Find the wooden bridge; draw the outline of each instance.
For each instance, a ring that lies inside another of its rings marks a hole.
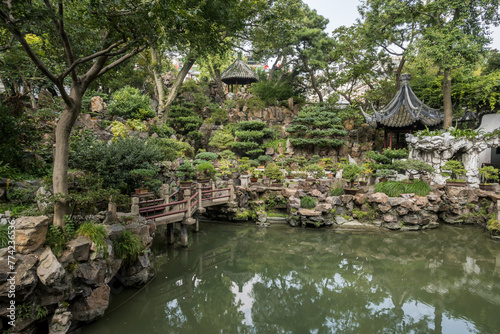
[[[215,189],[214,185],[210,183],[195,183],[194,187],[182,188],[170,194],[169,188],[164,191],[161,198],[154,198],[154,194],[149,193],[132,197],[132,206],[131,213],[135,215],[140,215],[144,217],[149,221],[153,221],[158,225],[167,224],[167,237],[169,242],[173,242],[173,223],[181,222],[181,244],[187,247],[187,231],[186,226],[193,225],[195,231],[199,230],[198,220],[193,217],[197,214],[206,212],[205,207],[221,205],[234,201],[234,190],[233,181],[229,180],[228,188]]]

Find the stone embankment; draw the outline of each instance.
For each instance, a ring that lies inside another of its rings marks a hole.
[[[7,330],[6,324],[10,321],[7,307],[14,299],[16,307],[15,326],[10,333],[35,333],[42,328],[46,328],[40,332],[65,333],[79,325],[92,321],[102,316],[108,307],[111,289],[115,286],[141,286],[150,280],[154,273],[150,260],[151,253],[149,249],[154,231],[152,226],[136,223],[125,225],[105,225],[107,233],[106,248],[99,247],[87,237],[80,236],[66,243],[60,256],[56,256],[51,248],[46,243],[49,222],[49,218],[45,216],[37,217],[22,217],[15,220],[16,235],[15,233],[16,251],[13,258],[9,258],[8,248],[0,249],[0,317],[4,320],[0,324],[0,330]],[[145,249],[144,253],[131,263],[115,255],[112,242],[121,234],[124,229],[129,230],[140,239]],[[9,259],[15,262],[13,270],[5,270],[10,267]],[[15,283],[12,287],[8,279],[15,275]],[[1,215],[2,224],[12,219]],[[9,291],[15,290],[15,297],[9,296]],[[15,272],[13,276],[7,272]]]
[[[236,221],[253,220],[262,225],[277,223],[287,223],[293,226],[328,226],[341,229],[364,228],[380,228],[407,231],[435,228],[443,223],[454,224],[485,224],[497,214],[499,207],[500,195],[496,192],[464,187],[435,186],[428,196],[420,196],[413,194],[403,194],[398,197],[390,197],[382,193],[373,193],[373,187],[363,187],[354,195],[329,196],[334,180],[320,180],[316,181],[299,181],[294,188],[284,188],[257,186],[236,187],[238,207],[229,207],[222,210],[208,210],[207,214],[212,218],[227,219]],[[315,201],[315,207],[310,209],[301,208],[301,198],[307,196],[312,197]]]

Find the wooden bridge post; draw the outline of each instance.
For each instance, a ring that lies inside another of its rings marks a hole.
[[[139,215],[139,197],[135,196],[133,198],[132,196],[132,200],[131,213],[133,215]]]
[[[235,198],[234,187],[234,183],[233,179],[231,179],[228,181],[228,185],[230,189],[230,194],[229,201],[233,202]]]

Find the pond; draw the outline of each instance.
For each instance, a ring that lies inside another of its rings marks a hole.
[[[333,230],[292,228],[285,226],[264,228],[248,225],[203,222],[199,233],[193,234],[188,250],[167,244],[158,237],[154,248],[164,251],[156,257],[158,266],[156,278],[141,291],[130,289],[114,295],[107,314],[101,319],[83,329],[82,333],[183,333],[472,333],[500,333],[500,243],[491,241],[482,228],[445,226],[435,230],[415,232],[337,232]]]

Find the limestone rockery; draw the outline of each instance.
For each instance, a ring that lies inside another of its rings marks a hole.
[[[100,248],[87,237],[81,236],[68,242],[59,257],[55,256],[51,248],[45,245],[50,218],[43,216],[37,217],[23,217],[15,219],[16,235],[15,233],[16,251],[14,256],[15,268],[11,270],[5,270],[9,268],[8,257],[8,248],[0,249],[0,316],[2,320],[0,330],[8,330],[9,314],[8,307],[13,299],[16,307],[15,326],[11,333],[65,333],[80,325],[94,320],[102,316],[108,307],[111,289],[116,286],[142,286],[155,274],[150,261],[150,247],[154,230],[151,226],[135,223],[127,225],[105,225],[107,231],[106,248]],[[113,249],[113,242],[125,229],[129,230],[140,239],[146,250],[135,262],[129,263],[116,256]],[[15,297],[9,296],[9,288],[12,292],[9,278],[15,276]],[[4,222],[12,219],[2,215],[0,219]],[[8,273],[15,272],[14,276]]]

